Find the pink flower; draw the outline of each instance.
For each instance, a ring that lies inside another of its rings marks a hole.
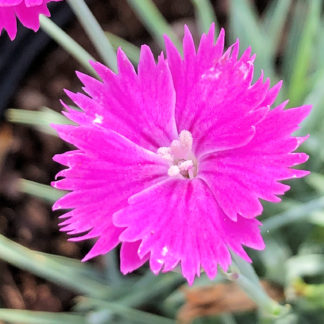
[[[1,35],[2,29],[6,30],[11,40],[13,40],[16,36],[17,31],[17,27],[16,16],[24,26],[35,31],[39,29],[40,25],[39,20],[39,15],[43,14],[46,16],[50,16],[50,13],[47,7],[47,3],[54,1],[62,1],[60,0],[0,0],[0,33]]]
[[[121,243],[121,270],[124,274],[132,271],[148,261],[154,273],[170,271],[180,264],[183,275],[191,284],[202,268],[210,278],[216,277],[218,264],[225,272],[231,263],[230,249],[245,260],[252,262],[242,246],[260,250],[265,246],[259,230],[261,223],[255,218],[262,213],[261,199],[279,203],[280,197],[290,187],[279,180],[305,176],[309,172],[289,168],[308,160],[305,153],[292,153],[305,138],[290,136],[310,111],[309,105],[285,110],[285,102],[270,110],[281,87],[281,82],[269,89],[269,79],[264,82],[262,76],[252,85],[254,55],[249,48],[238,58],[239,46],[238,41],[223,54],[224,38],[223,29],[214,45],[214,26],[202,37],[197,52],[190,33],[186,27],[183,43],[183,59],[170,40],[166,37],[167,60],[162,53],[156,63],[149,47],[143,45],[137,73],[123,52],[118,50],[118,75],[99,63],[92,63],[102,82],[78,72],[87,94],[66,92],[81,111],[66,106],[65,115],[78,126],[62,125],[55,126],[61,138],[74,145],[77,149],[54,157],[54,160],[68,167],[56,175],[62,178],[54,183],[55,188],[72,191],[55,203],[54,209],[72,209],[63,216],[62,230],[74,236],[73,241],[98,238],[95,244],[83,261],[107,253]]]

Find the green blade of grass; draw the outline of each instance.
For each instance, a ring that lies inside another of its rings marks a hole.
[[[81,46],[50,19],[44,15],[40,15],[39,19],[40,21],[40,25],[43,31],[44,31],[64,49],[71,55],[85,68],[92,74],[95,76],[97,76],[95,71],[89,63],[90,60],[95,61],[94,57],[91,55]]]
[[[306,203],[298,205],[286,211],[273,216],[263,221],[263,226],[262,224],[261,230],[263,233],[271,231],[294,222],[303,220],[305,218],[310,216],[311,212],[324,208],[324,197],[319,197],[321,198],[314,199]]]
[[[111,33],[106,31],[105,33],[115,50],[117,50],[120,46],[132,62],[137,64],[139,61],[140,53],[140,49],[136,46],[122,38]]]
[[[257,77],[262,69],[265,73],[265,75],[275,80],[277,80],[274,70],[274,57],[271,56],[273,52],[270,48],[270,44],[266,34],[262,33],[262,27],[257,16],[256,10],[248,0],[231,0],[230,23],[232,33],[231,36],[232,41],[235,41],[235,38],[239,38],[241,50],[243,50],[250,46],[257,55],[254,66]]]
[[[304,104],[312,104],[312,109],[310,115],[301,123],[301,127],[296,133],[296,135],[304,135],[308,133],[312,133],[312,136],[321,129],[323,123],[324,113],[324,94],[323,90],[324,78],[324,70],[323,68],[317,76],[317,79],[314,84],[312,88],[307,95],[304,101]]]
[[[196,19],[198,23],[200,33],[207,33],[210,27],[210,26],[213,22],[215,23],[216,35],[218,34],[219,29],[213,7],[212,6],[209,0],[191,0],[194,6]]]
[[[295,52],[290,52],[290,57],[286,59],[292,60],[292,65],[289,77],[288,97],[290,98],[292,107],[300,104],[305,94],[307,75],[310,66],[312,55],[312,51],[317,30],[320,24],[321,0],[315,0],[307,2],[307,6],[305,9],[305,3],[299,4],[300,8],[304,11],[297,13],[305,22],[304,25],[294,44]],[[291,28],[297,29],[296,24],[300,23],[297,19]]]
[[[66,192],[59,190],[55,189],[48,185],[40,184],[40,183],[24,179],[20,179],[19,181],[18,188],[19,191],[36,197],[45,200],[50,203],[53,203],[63,196]]]
[[[118,303],[122,304],[127,306],[136,307],[140,306],[151,300],[155,297],[160,296],[171,290],[184,282],[183,277],[176,273],[165,274],[162,276],[155,277],[150,271],[137,281],[135,285],[130,289],[126,295],[119,299],[118,298]]]
[[[179,49],[181,48],[179,41],[177,37],[168,23],[155,5],[151,0],[126,0],[130,6],[135,12],[151,34],[158,44],[164,49],[164,42],[163,35],[166,33]]]
[[[110,293],[109,289],[100,278],[95,279],[93,278],[97,277],[96,273],[89,265],[83,264],[80,261],[64,257],[56,256],[31,250],[0,235],[0,258],[8,263],[21,269],[26,270],[45,279],[55,283],[60,284],[76,292],[99,298],[106,296]]]
[[[283,54],[282,67],[282,72],[284,77],[285,83],[289,84],[291,74],[293,70],[294,58],[297,50],[300,37],[302,33],[305,22],[304,17],[306,9],[305,6],[307,5],[301,1],[297,1],[294,7],[291,18],[289,24],[289,28],[287,36],[287,39]]]
[[[284,0],[286,1],[278,0],[273,0],[270,4],[265,13],[263,25],[265,33],[268,35],[270,44],[269,49],[275,52],[278,47],[280,39],[283,34],[283,27],[284,27],[291,3],[291,0]]]
[[[310,175],[309,174],[305,180],[305,181],[320,194],[324,194],[324,175],[320,174],[322,173],[312,172]]]
[[[47,312],[33,311],[13,309],[0,309],[0,320],[2,320],[10,323],[39,324],[87,324],[85,317],[81,315],[68,313],[57,313]]]
[[[69,5],[77,17],[80,23],[83,27],[89,38],[100,55],[105,64],[109,67],[114,71],[117,71],[117,65],[116,54],[112,46],[106,36],[100,25],[91,11],[84,0],[77,0],[79,1],[71,0],[67,0]]]
[[[319,254],[309,254],[305,255],[297,255],[292,257],[288,259],[286,263],[287,273],[287,277],[288,281],[292,281],[297,278],[304,276],[308,276],[323,275],[324,271],[324,256]]]
[[[157,315],[150,313],[131,308],[117,303],[109,302],[100,299],[84,297],[79,297],[79,303],[85,305],[85,307],[91,307],[95,309],[108,310],[113,314],[117,315],[126,320],[133,322],[144,324],[175,324],[174,320]]]
[[[20,109],[15,109],[11,108],[6,111],[6,118],[9,122],[22,124],[34,127],[34,128],[48,134],[57,136],[57,132],[52,128],[51,129],[50,124],[74,124],[63,115],[51,109],[46,107],[42,107],[41,109],[36,111]]]

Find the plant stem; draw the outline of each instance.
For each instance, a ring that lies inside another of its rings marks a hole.
[[[86,32],[88,36],[97,50],[106,65],[108,65],[113,71],[117,71],[117,63],[116,54],[112,46],[98,22],[88,7],[84,0],[67,0],[68,3]]]
[[[235,281],[241,288],[258,306],[263,315],[276,318],[281,317],[289,312],[289,305],[281,305],[270,297],[265,291],[261,285],[259,280],[256,280],[258,277],[252,265],[240,259],[236,255],[232,254],[233,259],[233,263],[231,267],[231,275],[227,274],[227,277],[233,278],[232,281]]]
[[[89,63],[90,60],[95,60],[88,52],[75,41],[66,33],[58,26],[52,21],[44,15],[40,15],[40,25],[43,31],[45,32],[63,48],[71,55],[84,67],[90,72],[95,75],[95,72]]]

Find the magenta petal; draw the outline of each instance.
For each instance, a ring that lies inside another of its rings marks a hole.
[[[199,155],[206,154],[215,151],[225,150],[245,145],[254,135],[254,126],[264,118],[265,111],[252,114],[255,109],[259,109],[263,106],[258,106],[265,98],[269,84],[260,82],[253,88],[251,82],[253,75],[253,62],[254,58],[250,53],[250,49],[243,53],[242,57],[237,61],[239,47],[237,43],[224,54],[222,53],[224,41],[224,31],[222,30],[216,43],[213,42],[214,27],[212,26],[208,34],[202,37],[197,55],[190,31],[185,28],[184,45],[184,57],[182,61],[173,45],[167,39],[167,56],[177,96],[175,113],[178,130],[189,130],[192,134],[196,144],[195,153]],[[251,105],[251,96],[253,96],[254,101]],[[257,88],[257,99],[254,93]]]
[[[62,229],[70,234],[78,235],[82,238],[100,237],[87,259],[95,255],[105,253],[117,244],[120,231],[112,225],[112,214],[127,205],[127,201],[130,196],[164,179],[168,168],[167,164],[157,155],[137,146],[120,135],[113,132],[102,129],[91,130],[85,127],[67,126],[57,126],[60,136],[81,149],[56,156],[56,160],[70,167],[60,174],[65,177],[55,182],[54,187],[65,190],[74,190],[60,199],[54,204],[53,209],[74,209],[68,213],[69,217],[64,221]]]
[[[25,0],[0,0],[0,7],[9,7],[16,6]]]
[[[75,109],[63,103],[65,110],[63,114],[76,124],[53,126],[63,140],[75,146],[75,150],[54,156],[54,160],[68,167],[58,173],[52,185],[59,189],[71,191],[54,204],[53,209],[66,209],[66,213],[61,216],[61,230],[72,236],[69,240],[98,239],[84,260],[106,253],[121,243],[121,271],[126,274],[140,267],[148,260],[152,273],[168,272],[178,266],[190,284],[204,271],[209,278],[215,278],[219,266],[226,272],[231,262],[230,250],[247,261],[252,261],[243,248],[264,249],[264,244],[260,231],[260,223],[256,218],[262,211],[261,199],[278,202],[289,186],[279,181],[308,175],[307,171],[292,168],[308,160],[307,154],[294,152],[308,136],[296,137],[292,135],[310,111],[309,105],[285,110],[286,101],[274,109],[270,107],[275,101],[282,83],[270,87],[270,80],[261,75],[252,85],[255,56],[248,47],[240,57],[238,40],[224,52],[224,29],[214,43],[215,28],[213,24],[208,33],[202,36],[197,51],[190,31],[186,26],[183,42],[183,56],[166,36],[167,59],[161,54],[156,62],[149,46],[142,46],[137,72],[122,50],[117,52],[118,75],[100,63],[91,63],[100,77],[101,81],[82,73],[76,73],[84,85],[84,93],[66,93],[80,109]],[[29,5],[41,0],[28,0]]]
[[[278,195],[283,195],[290,187],[277,182],[281,180],[306,176],[308,172],[289,168],[307,161],[308,156],[303,153],[292,153],[300,144],[301,140],[290,135],[308,114],[310,110],[308,106],[291,109],[283,110],[284,103],[269,112],[265,119],[258,124],[255,135],[251,141],[244,146],[229,151],[212,154],[200,162],[200,176],[207,182],[220,206],[228,217],[234,220],[240,215],[247,218],[255,217],[263,213],[259,198],[274,202],[280,201]],[[273,129],[276,129],[276,136],[273,135]]]
[[[120,258],[120,265],[121,271],[124,275],[125,274],[132,272],[143,265],[148,259],[149,257],[148,255],[141,258],[138,255],[138,250],[140,245],[140,241],[136,241],[138,242],[125,242],[121,245]]]
[[[38,30],[40,25],[39,20],[39,15],[42,14],[47,16],[51,16],[50,15],[47,5],[49,2],[56,1],[62,1],[60,0],[0,0],[0,34],[3,28],[5,29],[12,41],[15,37],[17,32],[16,20],[16,16],[24,26],[35,31]]]
[[[165,60],[161,56],[156,65],[150,49],[143,45],[137,75],[132,65],[122,51],[118,51],[118,60],[119,74],[117,75],[104,66],[98,63],[92,63],[103,82],[78,72],[78,76],[84,85],[84,90],[89,96],[67,92],[70,97],[83,111],[83,119],[79,112],[69,111],[67,117],[81,125],[93,125],[116,131],[135,143],[156,152],[159,147],[167,145],[178,136],[174,117],[175,95],[170,72]]]
[[[217,264],[226,270],[231,262],[229,247],[243,255],[241,244],[262,249],[264,245],[258,228],[259,222],[255,220],[246,220],[239,218],[235,223],[226,218],[224,214],[217,204],[208,188],[200,179],[191,181],[170,180],[152,187],[130,198],[128,206],[114,215],[114,223],[125,229],[119,239],[124,242],[129,242],[141,240],[140,249],[137,253],[141,256],[149,253],[150,266],[153,272],[157,273],[161,270],[170,271],[180,262],[183,274],[189,283],[193,282],[195,275],[199,276],[202,267],[211,279],[217,274]],[[244,233],[239,232],[243,225]]]

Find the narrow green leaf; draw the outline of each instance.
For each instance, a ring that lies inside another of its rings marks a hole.
[[[306,177],[305,181],[317,191],[318,193],[323,194],[324,194],[324,175],[319,173],[313,172],[311,174]]]
[[[67,0],[69,5],[77,17],[80,23],[83,27],[89,38],[100,55],[105,64],[110,67],[113,71],[117,71],[117,65],[116,54],[112,46],[106,36],[100,25],[91,11],[84,0],[77,0],[79,1],[71,0]]]
[[[324,70],[323,68],[321,75],[318,76],[318,78],[310,92],[307,95],[304,101],[304,104],[312,104],[312,109],[310,114],[301,124],[301,128],[295,133],[302,136],[308,133],[314,134],[320,130],[323,124],[324,114],[324,93],[323,89],[324,79]]]
[[[275,76],[273,63],[274,61],[271,50],[269,48],[270,45],[267,36],[262,31],[262,27],[258,19],[256,11],[249,0],[231,0],[230,21],[231,38],[233,42],[238,37],[240,41],[240,48],[243,50],[250,46],[252,47],[252,51],[256,53],[257,55],[255,63],[255,72],[257,76],[261,70],[264,70],[266,76],[276,79]]]
[[[104,282],[99,279],[94,270],[89,265],[83,264],[78,260],[52,255],[31,250],[6,238],[2,235],[0,235],[0,258],[5,261],[17,267],[28,271],[43,278],[66,287],[80,293],[95,297],[100,297],[107,296],[110,292],[108,287],[104,285]]]
[[[128,320],[132,322],[135,322],[143,324],[175,324],[174,320],[153,314],[135,309],[116,303],[104,301],[104,300],[94,298],[80,297],[79,299],[79,303],[83,303],[87,305],[87,307],[92,307],[95,309],[102,309],[109,310],[113,314],[117,315],[124,319]]]
[[[301,33],[298,38],[298,41],[295,53],[290,53],[293,55],[289,58],[293,63],[289,81],[288,96],[290,98],[292,107],[293,106],[299,105],[305,94],[307,75],[310,66],[312,55],[312,50],[314,47],[314,40],[320,23],[321,1],[319,0],[312,0],[314,1],[309,1],[306,10],[306,14],[303,12],[301,16],[305,22]]]
[[[280,39],[283,34],[283,30],[292,0],[286,0],[285,1],[279,0],[275,0],[271,2],[264,15],[264,20],[263,25],[265,33],[268,35],[270,44],[269,48],[274,54],[279,44]]]
[[[294,222],[303,220],[305,218],[310,216],[311,212],[324,208],[324,196],[319,198],[315,199],[290,209],[286,211],[270,217],[263,221],[263,225],[261,231],[264,233],[274,230]]]
[[[33,311],[13,309],[0,309],[0,320],[12,323],[37,324],[87,324],[85,317],[82,315],[70,313],[55,313],[47,312]]]
[[[55,41],[72,56],[85,68],[92,74],[97,77],[97,74],[89,63],[89,61],[95,61],[94,57],[92,56],[81,46],[58,26],[49,18],[43,15],[39,16],[40,25],[43,31],[44,31]]]
[[[121,47],[131,61],[136,64],[139,62],[140,53],[140,49],[136,46],[122,38],[116,35],[106,31],[106,35],[110,41],[115,50],[116,50],[120,47]]]
[[[217,23],[217,19],[215,15],[214,10],[210,1],[211,0],[191,0],[194,6],[195,10],[195,14],[198,24],[200,33],[207,33],[210,27],[210,26],[213,22],[215,23],[216,35],[218,34],[219,28]]]
[[[289,247],[284,240],[280,234],[276,235],[273,234],[269,235],[264,235],[265,244],[267,248],[260,252],[259,256],[260,256],[266,271],[265,277],[277,283],[283,284],[285,279],[282,275],[282,266],[291,255],[291,252]]]
[[[294,60],[297,50],[298,46],[305,22],[306,2],[298,0],[295,4],[293,12],[291,18],[289,22],[289,28],[287,36],[287,39],[283,54],[282,71],[284,78],[286,82],[285,83],[289,84],[290,78],[293,70]]]
[[[127,0],[128,3],[138,16],[151,34],[158,44],[164,49],[164,44],[163,35],[166,33],[179,49],[181,48],[179,41],[177,37],[168,23],[155,5],[152,0]]]
[[[289,283],[299,277],[306,276],[310,276],[323,275],[324,271],[324,255],[316,254],[310,254],[306,255],[300,255],[294,256],[287,260],[286,266],[287,274],[287,279]]]
[[[150,271],[140,279],[137,282],[128,292],[124,297],[118,299],[118,303],[128,306],[136,307],[144,304],[149,301],[156,296],[160,296],[170,291],[175,287],[183,283],[184,281],[183,277],[176,273],[165,274],[162,276],[155,277]]]
[[[52,203],[56,201],[63,196],[66,192],[59,190],[55,189],[48,185],[40,184],[40,183],[24,179],[20,179],[18,188],[20,192],[28,194],[47,201],[47,202]]]
[[[20,109],[15,109],[11,108],[6,111],[6,117],[9,122],[22,124],[34,127],[39,130],[48,134],[53,135],[57,135],[56,131],[50,127],[50,124],[74,124],[63,115],[47,107],[43,107],[36,111]]]
[[[224,313],[220,315],[219,316],[219,320],[221,324],[237,324],[236,320],[235,319],[234,315],[233,315],[229,313]]]
[[[255,284],[255,285],[260,286],[260,282],[258,277],[253,267],[247,262],[241,258],[236,255],[235,253],[231,253],[232,259],[233,261],[240,270],[240,274],[241,273],[246,276],[249,280]]]

